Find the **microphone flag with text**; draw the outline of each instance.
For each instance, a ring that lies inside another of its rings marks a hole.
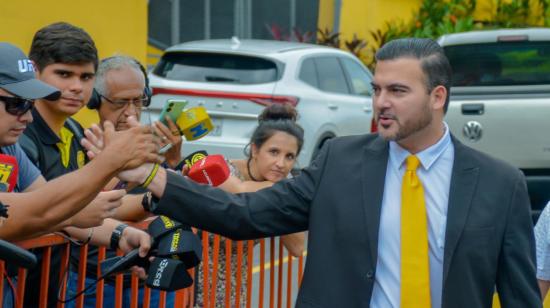
[[[28,269],[32,268],[37,264],[36,256],[30,252],[18,246],[3,240],[0,240],[0,259],[11,265]],[[16,157],[12,155],[0,154],[0,192],[12,192],[17,184],[18,174],[18,163]],[[0,202],[0,216],[7,218],[8,216],[8,206]]]
[[[185,136],[186,140],[191,141],[199,139],[207,135],[214,127],[213,123],[204,107],[200,106],[198,107],[193,107],[188,109],[182,110],[175,123],[178,128],[180,134]],[[162,154],[166,152],[172,147],[172,143],[168,143],[158,152]]]
[[[18,172],[18,164],[15,156],[3,154],[0,154],[0,192],[12,192],[17,184]]]
[[[176,122],[181,134],[185,136],[186,140],[191,141],[199,139],[207,135],[211,131],[213,130],[214,126],[205,108],[201,106],[183,110],[177,119]]]

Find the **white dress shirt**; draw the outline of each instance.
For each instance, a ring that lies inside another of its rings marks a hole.
[[[371,307],[378,308],[400,307],[400,272],[401,260],[400,256],[401,246],[401,198],[402,180],[406,167],[405,160],[411,154],[394,142],[390,142],[389,153],[381,212],[378,240],[378,256],[373,293],[371,300]],[[447,124],[445,123],[445,132],[441,139],[435,144],[416,154],[421,163],[417,171],[419,177],[423,185],[428,218],[428,228],[430,275],[430,289],[432,308],[441,308],[443,272],[444,245],[449,193],[454,156],[454,149]]]

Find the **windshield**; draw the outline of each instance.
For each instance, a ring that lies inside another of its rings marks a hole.
[[[521,41],[519,42],[503,42],[480,44],[449,46],[444,48],[453,70],[453,86],[501,86],[550,84],[550,42],[535,42]]]
[[[168,79],[186,81],[223,83],[246,84],[256,84],[272,82],[277,80],[279,75],[276,63],[265,59],[247,56],[234,55],[211,53],[195,53],[173,52],[164,55],[153,73],[157,75]]]

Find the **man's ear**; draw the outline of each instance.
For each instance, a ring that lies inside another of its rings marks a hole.
[[[443,110],[444,108],[445,103],[446,99],[449,94],[446,88],[442,85],[437,85],[432,91],[430,95],[432,103],[432,108],[436,110]]]

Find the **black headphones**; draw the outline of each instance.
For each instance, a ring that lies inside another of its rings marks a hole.
[[[144,76],[145,82],[145,87],[143,93],[147,99],[145,105],[146,107],[150,105],[151,101],[152,93],[149,87],[149,81],[145,67],[136,59],[132,59],[137,65]],[[91,98],[87,104],[87,108],[92,109],[99,109],[102,99],[100,93],[94,88],[92,92]],[[100,63],[104,63],[111,60],[115,59],[119,56],[108,57],[103,59]]]

